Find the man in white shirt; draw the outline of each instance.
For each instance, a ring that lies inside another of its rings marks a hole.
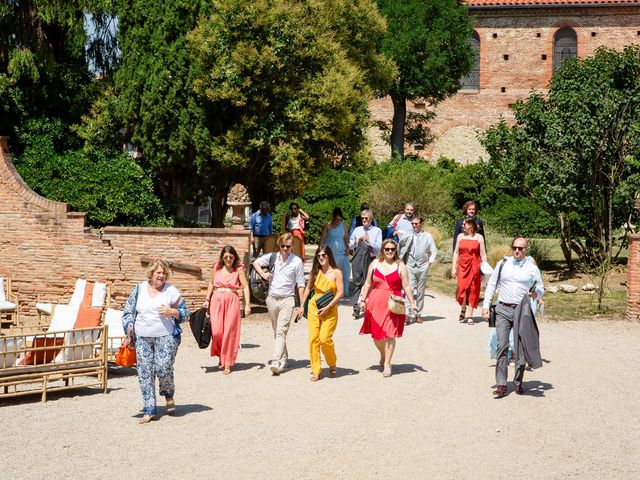
[[[393,233],[398,237],[399,243],[399,254],[407,266],[409,280],[417,308],[415,320],[418,324],[423,322],[421,314],[424,304],[424,300],[426,283],[429,267],[436,261],[436,257],[438,252],[435,243],[431,234],[423,230],[423,218],[418,216],[413,216],[411,220],[412,232],[408,233],[401,230],[397,230]],[[406,314],[405,316],[407,325],[411,322],[412,312],[410,305],[406,301]]]
[[[356,227],[350,237],[349,246],[352,253],[352,277],[354,284],[353,300],[354,318],[358,318],[360,314],[360,310],[358,301],[362,287],[366,280],[367,272],[371,260],[377,256],[382,244],[382,233],[381,229],[372,225],[373,217],[371,210],[366,209],[361,212],[362,226]]]
[[[304,270],[302,260],[291,252],[294,237],[289,233],[284,233],[278,238],[277,243],[280,248],[280,252],[276,254],[275,262],[273,266],[273,272],[267,272],[262,268],[269,266],[271,254],[264,255],[252,262],[257,274],[262,278],[270,282],[266,302],[269,314],[271,318],[275,341],[272,360],[270,364],[271,375],[278,375],[287,367],[288,355],[286,344],[286,338],[292,318],[300,314],[300,308],[295,308],[295,296],[297,287],[299,298],[302,298],[305,285]]]
[[[413,203],[407,202],[404,207],[404,212],[396,215],[388,225],[387,229],[390,233],[388,234],[393,234],[394,232],[399,230],[408,233],[412,233],[412,227],[411,223],[414,217],[414,212],[415,208]]]
[[[498,344],[495,374],[497,387],[494,393],[496,399],[506,396],[507,388],[509,334],[513,327],[515,310],[526,295],[534,299],[540,297],[545,293],[540,271],[533,261],[527,259],[528,241],[522,237],[516,237],[512,242],[513,256],[501,260],[496,266],[486,288],[482,309],[483,318],[488,320],[490,305],[497,288],[499,293],[496,308],[496,327]],[[522,382],[527,359],[518,357],[516,361],[516,370],[514,375],[515,393],[519,395],[524,393]],[[497,279],[500,274],[500,282],[497,286]],[[500,263],[503,267],[500,272]]]

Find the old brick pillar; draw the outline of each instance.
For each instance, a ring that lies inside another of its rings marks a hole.
[[[628,254],[627,287],[627,319],[633,321],[640,321],[640,234],[635,233],[628,234],[629,246]]]

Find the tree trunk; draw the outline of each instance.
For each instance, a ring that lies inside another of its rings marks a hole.
[[[397,156],[403,159],[404,157],[404,135],[407,111],[406,106],[406,98],[392,94],[391,97],[393,105],[393,114],[391,138],[391,152],[392,156]]]
[[[571,271],[573,268],[572,256],[571,239],[571,233],[570,222],[569,220],[565,221],[565,217],[563,213],[559,213],[560,229],[560,244],[563,255],[567,264],[567,266]]]
[[[222,188],[219,185],[219,188],[214,188],[211,194],[211,211],[212,215],[211,222],[211,227],[216,228],[224,228],[224,218],[228,207],[226,202],[227,188]]]

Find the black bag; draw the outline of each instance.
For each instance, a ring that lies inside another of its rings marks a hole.
[[[212,337],[210,319],[208,309],[203,307],[190,314],[189,319],[190,327],[199,348],[203,349],[208,347]]]
[[[327,292],[315,299],[316,306],[320,309],[321,309],[329,305],[334,298],[334,294],[332,290],[328,290]]]

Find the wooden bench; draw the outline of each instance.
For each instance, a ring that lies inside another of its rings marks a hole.
[[[107,393],[107,381],[108,373],[107,350],[108,326],[102,326],[54,332],[41,333],[31,336],[25,334],[0,336],[0,398],[9,398],[27,395],[40,394],[42,402],[46,401],[48,393],[73,389],[99,386],[103,393]]]

